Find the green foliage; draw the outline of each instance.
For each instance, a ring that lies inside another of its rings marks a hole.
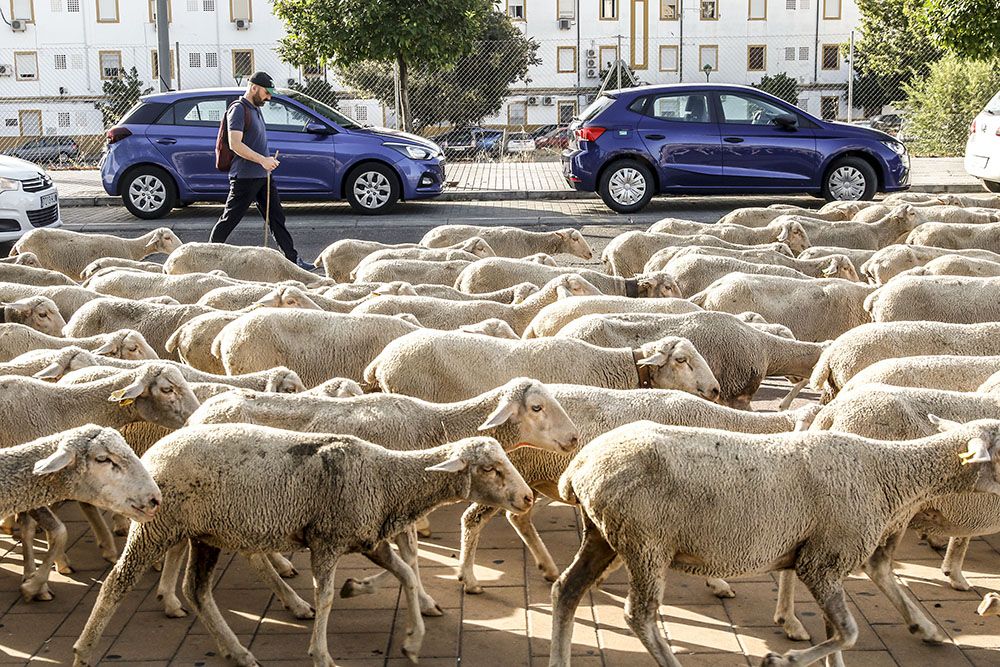
[[[994,0],[921,0],[912,15],[936,44],[962,57],[977,59],[983,59],[997,56],[1000,52],[1000,5]]]
[[[797,81],[786,73],[781,73],[773,75],[764,75],[758,83],[754,84],[754,87],[769,93],[792,104],[796,104],[798,99],[798,86]]]
[[[153,92],[153,88],[143,88],[136,68],[134,66],[119,78],[105,81],[103,85],[104,100],[96,104],[97,108],[101,111],[105,127],[109,127],[117,123],[122,116],[138,102],[140,96],[149,94]]]
[[[339,101],[339,97],[329,82],[322,78],[311,77],[306,79],[305,83],[301,83],[293,81],[289,83],[289,88],[301,92],[330,106],[336,109]]]
[[[969,124],[1000,88],[1000,58],[984,61],[965,60],[953,55],[949,55],[930,66],[928,75],[913,81],[905,87],[909,112],[907,134],[916,137],[911,145],[914,154],[929,156],[954,156],[963,155]]]

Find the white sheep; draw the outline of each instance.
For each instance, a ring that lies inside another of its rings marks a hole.
[[[764,227],[777,217],[784,214],[792,214],[827,221],[844,221],[849,220],[858,212],[865,208],[858,202],[838,202],[838,206],[828,208],[814,209],[788,205],[774,205],[767,207],[752,207],[738,208],[723,216],[719,219],[718,224],[736,224],[749,227]]]
[[[791,255],[790,249],[774,250],[769,246],[751,246],[744,250],[707,246],[680,246],[665,248],[654,253],[646,263],[642,272],[649,272],[662,270],[669,261],[675,257],[690,254],[695,254],[735,258],[739,260],[793,266],[785,261],[796,261]]]
[[[675,278],[683,296],[691,296],[705,289],[715,281],[732,273],[763,275],[773,275],[804,280],[814,277],[839,278],[856,282],[858,277],[853,265],[847,257],[839,256],[814,260],[800,260],[799,266],[809,272],[786,266],[742,260],[729,257],[721,257],[691,253],[678,256],[670,260],[662,270]]]
[[[514,304],[520,303],[539,291],[539,286],[529,282],[524,282],[496,291],[470,294],[449,286],[441,285],[412,285],[415,295],[453,300],[487,300],[496,301],[501,303]],[[387,293],[379,289],[379,295]],[[404,294],[401,290],[398,294]]]
[[[311,389],[302,392],[310,395],[323,396],[329,398],[347,398],[364,395],[364,392],[359,383],[351,379],[347,378],[335,377],[324,382]]]
[[[129,329],[122,329],[89,337],[81,338],[51,336],[20,324],[0,324],[0,362],[5,362],[30,351],[42,349],[56,349],[71,346],[76,346],[91,350],[98,354],[130,359],[154,359],[158,356],[139,332]]]
[[[12,263],[0,263],[0,282],[15,283],[26,285],[43,286],[66,285],[75,285],[76,283],[64,274],[57,271]]]
[[[297,280],[307,285],[327,285],[333,282],[300,268],[276,249],[253,246],[239,246],[221,243],[187,243],[170,254],[164,263],[163,272],[169,274],[200,273],[220,269],[232,279],[262,282],[276,282],[290,280]]]
[[[861,274],[876,284],[884,284],[896,275],[912,268],[922,266],[942,256],[961,256],[976,259],[981,259],[1000,263],[1000,254],[984,250],[972,249],[958,250],[911,244],[894,244],[876,251],[861,267]]]
[[[1000,261],[992,261],[984,259],[980,259],[954,254],[949,254],[933,259],[922,266],[918,266],[900,273],[899,276],[916,276],[949,275],[976,277],[1000,277]]]
[[[919,222],[914,208],[903,206],[875,222],[867,223],[850,221],[844,222],[828,222],[797,216],[789,216],[776,219],[776,222],[785,220],[798,222],[805,231],[811,242],[817,245],[837,246],[845,248],[877,250],[896,242],[910,232]]]
[[[322,269],[327,277],[340,282],[350,281],[350,275],[353,270],[362,259],[373,252],[384,249],[394,249],[417,248],[420,244],[412,243],[386,244],[381,242],[357,239],[341,239],[326,247],[316,258],[313,262],[317,268]]]
[[[241,665],[256,665],[256,659],[238,640],[219,613],[212,596],[213,574],[221,549],[279,551],[310,547],[317,611],[309,650],[316,665],[334,665],[327,646],[327,620],[335,597],[334,572],[341,555],[359,551],[400,579],[407,601],[406,636],[402,643],[403,654],[416,660],[424,635],[414,572],[385,541],[437,506],[464,500],[491,503],[516,513],[530,508],[533,494],[494,439],[478,437],[414,452],[393,452],[351,436],[299,433],[243,424],[190,427],[164,438],[142,459],[161,488],[164,505],[152,522],[133,527],[121,559],[106,578],[88,622],[74,646],[76,665],[96,665],[95,649],[112,614],[140,577],[174,546],[188,539],[191,551],[184,592],[211,634],[217,638],[220,653]]]
[[[66,323],[62,317],[55,303],[46,297],[30,297],[7,303],[0,303],[0,323],[22,324],[50,336],[60,336]]]
[[[997,391],[1000,386],[1000,365],[998,365],[998,370],[983,381],[976,389],[976,391],[986,393],[992,393]]]
[[[571,228],[542,232],[529,231],[518,227],[502,226],[442,225],[427,232],[421,240],[421,244],[430,247],[440,247],[449,246],[466,239],[476,236],[483,238],[490,246],[497,256],[519,258],[541,252],[551,255],[566,253],[588,260],[592,258],[592,250],[580,231]]]
[[[795,216],[781,215],[765,226],[758,228],[727,224],[705,225],[683,221],[666,220],[656,223],[649,228],[648,232],[677,235],[704,235],[715,236],[728,242],[745,245],[758,245],[778,242],[785,243],[796,256],[811,245],[810,235]],[[814,221],[818,224],[828,224],[822,221]]]
[[[870,294],[863,304],[875,322],[910,320],[936,321],[968,324],[1000,321],[1000,277],[984,278],[949,276],[904,276],[900,275]]]
[[[458,331],[514,340],[522,338],[506,321],[496,318],[489,318],[477,323],[461,326],[456,330]]]
[[[867,249],[844,248],[836,246],[818,245],[813,245],[798,256],[798,259],[815,259],[837,255],[847,256],[852,262],[856,271],[860,277],[865,277],[861,267],[869,259],[878,251]]]
[[[374,262],[362,267],[353,273],[354,279],[359,282],[381,282],[402,281],[414,284],[435,284],[452,286],[464,268],[474,263],[464,260],[437,261],[408,259],[391,259]]]
[[[37,256],[33,253],[29,252],[25,252],[17,255],[5,257],[0,257],[0,264],[12,264],[37,268],[43,268]]]
[[[726,241],[713,235],[705,234],[690,236],[633,231],[619,234],[610,240],[602,253],[601,259],[605,270],[611,274],[628,278],[643,271],[643,267],[655,253],[663,249],[681,246],[706,246],[727,248],[733,250],[749,250],[747,246]],[[780,252],[791,252],[786,243],[768,244],[763,247]],[[751,249],[763,249],[759,245]]]
[[[947,390],[964,392],[982,390],[992,375],[1000,369],[1000,356],[922,355],[881,359],[853,375],[839,391],[846,392],[864,384],[874,384]]]
[[[351,276],[363,265],[376,261],[390,259],[416,259],[434,261],[446,261],[459,259],[470,261],[496,255],[488,243],[479,237],[473,237],[451,246],[439,248],[430,248],[422,246],[417,246],[402,248],[383,248],[374,250],[360,259],[350,272]]]
[[[904,242],[907,244],[933,246],[949,249],[977,249],[986,250],[996,253],[1000,253],[1000,223],[984,224],[958,224],[927,222],[918,226],[907,235]]]
[[[545,382],[568,382],[622,389],[647,387],[684,390],[715,402],[719,395],[719,385],[704,359],[690,342],[681,338],[672,337],[633,348],[606,349],[573,339],[546,338],[516,341],[460,332],[447,332],[425,329],[401,337],[389,343],[364,371],[364,380],[371,387],[378,386],[383,392],[394,392],[436,401],[456,401],[474,396],[518,376],[529,375]]]
[[[99,271],[103,269],[115,267],[158,273],[162,273],[163,269],[162,264],[152,262],[132,260],[123,258],[113,257],[105,257],[93,261],[84,268],[79,277],[81,280],[85,280]]]
[[[195,303],[208,292],[217,288],[235,286],[241,284],[234,280],[206,273],[191,273],[179,275],[160,274],[138,270],[110,267],[96,273],[84,281],[83,287],[106,295],[139,300],[150,297],[167,296],[174,298],[180,303]]]
[[[101,258],[112,257],[140,260],[157,253],[172,253],[183,244],[169,228],[158,228],[136,238],[124,238],[104,234],[75,232],[63,229],[42,228],[32,230],[19,239],[13,247],[10,254],[15,255],[27,252],[34,253],[44,268],[59,271],[75,281],[90,263]]]
[[[36,286],[11,283],[0,283],[0,301],[9,302],[31,297],[45,297],[51,299],[57,306],[61,315],[65,320],[69,320],[75,312],[84,305],[94,300],[103,298],[101,294],[76,286]]]
[[[561,299],[544,307],[527,326],[523,334],[524,339],[552,336],[575,319],[591,314],[638,313],[678,314],[698,311],[702,309],[685,299],[671,298],[634,299],[621,296],[606,296],[594,297],[569,297]]]

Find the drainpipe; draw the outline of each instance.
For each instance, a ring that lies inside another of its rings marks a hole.
[[[683,0],[678,0],[678,6],[679,36],[678,61],[678,68],[679,82],[683,82],[683,62],[684,44],[683,40],[684,32],[684,23]]]
[[[156,0],[157,54],[159,86],[160,92],[168,92],[170,88],[170,61],[169,37],[168,0]]]
[[[815,29],[815,39],[813,52],[814,58],[814,84],[818,84],[819,58],[819,39],[820,19],[820,15],[822,0],[816,0]]]
[[[582,65],[585,61],[581,48],[580,8],[580,0],[576,0],[574,11],[574,22],[576,26],[576,55],[577,59],[576,68],[576,79],[577,115],[581,112],[586,105],[581,103],[583,102],[581,89],[582,85],[581,73]],[[557,110],[557,121],[559,120]]]

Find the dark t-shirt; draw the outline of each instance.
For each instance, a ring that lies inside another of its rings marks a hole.
[[[232,104],[227,113],[227,126],[229,130],[243,131],[242,141],[247,147],[264,156],[269,155],[265,123],[260,109],[243,97],[241,97],[238,104]],[[267,173],[261,166],[234,154],[232,164],[229,171],[229,178],[265,178]],[[245,127],[245,121],[249,121],[249,125]]]

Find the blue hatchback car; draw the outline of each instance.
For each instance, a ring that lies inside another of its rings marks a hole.
[[[437,145],[423,137],[387,129],[362,126],[325,104],[298,91],[280,90],[261,108],[267,126],[270,151],[279,151],[280,166],[273,176],[284,200],[323,200],[346,199],[356,211],[365,214],[384,213],[398,201],[433,197],[441,193],[444,182],[444,155]],[[229,105],[245,92],[240,89],[204,89],[147,95],[106,133],[107,144],[101,167],[104,188],[112,196],[120,195],[127,209],[138,218],[153,219],[165,216],[174,206],[199,201],[224,201],[229,191],[228,175],[215,168],[215,146],[219,125]]]
[[[904,145],[889,135],[869,129],[820,120],[774,96],[748,86],[711,84],[676,84],[625,89],[601,95],[573,121],[570,147],[562,153],[564,176],[576,190],[598,192],[608,207],[623,214],[642,210],[655,194],[718,194],[807,193],[833,200],[869,200],[878,192],[890,192],[908,189],[909,157]]]

